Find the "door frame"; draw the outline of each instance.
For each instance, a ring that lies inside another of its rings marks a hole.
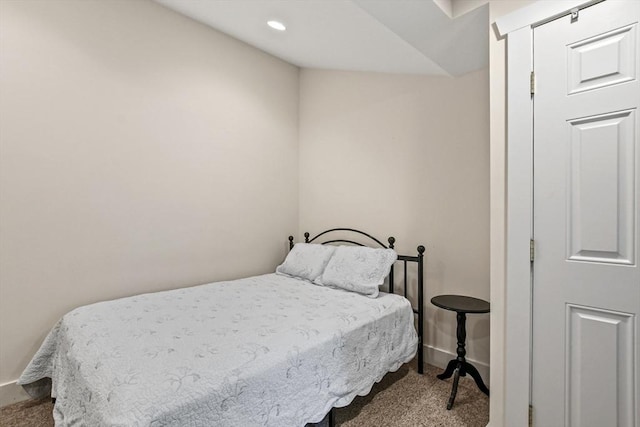
[[[562,16],[570,14],[572,9],[588,7],[603,0],[565,0],[552,2],[539,1],[496,20],[496,29],[501,37],[506,37],[507,47],[507,72],[506,76],[507,96],[506,187],[505,273],[504,314],[504,340],[495,340],[495,346],[490,351],[504,354],[504,367],[491,366],[491,370],[502,370],[502,383],[491,383],[491,389],[502,388],[503,401],[494,406],[504,408],[501,420],[491,419],[490,426],[505,426],[524,427],[529,425],[529,412],[531,383],[532,295],[532,272],[530,260],[530,243],[533,227],[533,125],[534,115],[530,84],[530,75],[533,70],[533,28]],[[501,229],[491,233],[502,233]]]

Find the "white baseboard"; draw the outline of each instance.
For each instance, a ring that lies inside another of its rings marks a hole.
[[[21,385],[17,385],[16,381],[0,384],[0,407],[2,407],[15,403],[27,400],[31,398],[24,390]]]
[[[424,346],[425,354],[425,362],[442,369],[445,369],[449,361],[456,358],[457,354],[452,353],[445,350],[427,345]],[[489,387],[490,369],[488,364],[471,359],[467,359],[479,372],[486,386]]]

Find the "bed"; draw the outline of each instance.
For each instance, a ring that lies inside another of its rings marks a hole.
[[[358,395],[367,395],[374,383],[418,355],[420,373],[423,365],[422,344],[423,247],[413,256],[396,255],[388,270],[388,292],[376,292],[376,297],[333,286],[329,272],[335,266],[338,281],[343,279],[344,265],[336,264],[337,252],[352,253],[344,246],[337,246],[324,264],[321,284],[281,271],[271,274],[125,298],[80,307],[63,316],[51,331],[18,381],[34,398],[49,394],[55,399],[54,414],[56,425],[127,426],[300,426],[321,421],[332,408],[346,406]],[[326,251],[326,244],[363,244],[350,238],[328,239],[320,245],[313,243],[329,233],[347,232],[368,238],[384,250],[392,250],[395,241],[390,237],[388,246],[367,234],[354,229],[332,229],[311,238],[305,232],[305,246],[294,245],[293,238],[289,238],[291,252],[281,267],[303,248],[309,251]],[[408,287],[407,263],[417,263],[418,304],[415,309],[405,297],[394,294],[394,271],[398,262],[404,264],[404,294]],[[414,326],[414,314],[418,314],[418,333]]]

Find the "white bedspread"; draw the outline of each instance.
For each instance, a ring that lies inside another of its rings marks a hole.
[[[382,294],[376,299],[345,291],[321,287],[295,279],[271,274],[250,278],[143,295],[85,306],[68,313],[56,324],[18,381],[29,391],[29,384],[46,377],[52,378],[52,395],[58,398],[54,410],[55,425],[118,426],[302,426],[310,422],[319,422],[332,407],[347,406],[356,395],[365,395],[387,372],[396,370],[414,356],[417,346],[411,306],[407,300],[397,295]]]

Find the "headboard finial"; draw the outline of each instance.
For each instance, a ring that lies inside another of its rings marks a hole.
[[[389,237],[388,240],[389,243],[389,247],[390,249],[394,249],[395,238],[393,237]]]
[[[417,250],[420,255],[423,255],[426,249],[425,248],[423,245],[421,245],[417,247]]]
[[[305,239],[305,243],[309,243],[309,236],[310,236],[309,232],[305,232],[304,235]]]
[[[290,250],[293,248],[294,244],[294,238],[291,234],[288,238],[289,242],[289,246]]]

